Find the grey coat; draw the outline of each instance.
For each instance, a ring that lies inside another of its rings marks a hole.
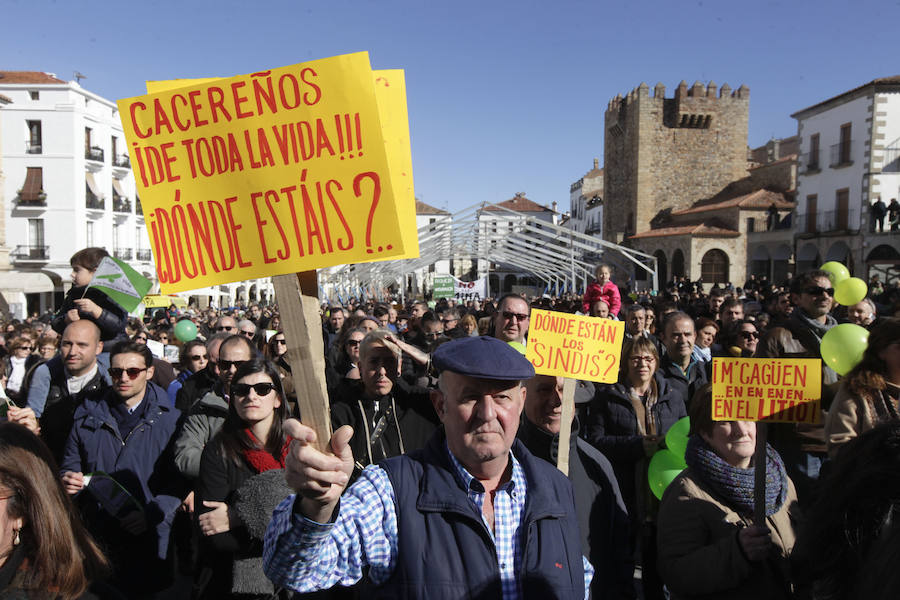
[[[213,390],[205,395],[193,405],[189,414],[184,420],[174,446],[175,454],[175,464],[180,473],[192,480],[196,480],[199,476],[201,458],[204,448],[221,427],[228,412],[228,405],[226,401],[217,391]]]

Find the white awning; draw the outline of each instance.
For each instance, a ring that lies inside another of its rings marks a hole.
[[[86,178],[86,182],[88,186],[92,193],[99,197],[102,195],[92,173],[87,171],[85,174]]]

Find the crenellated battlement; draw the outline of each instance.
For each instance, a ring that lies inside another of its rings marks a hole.
[[[643,82],[624,96],[618,94],[608,102],[606,117],[618,120],[618,113],[626,113],[635,109],[635,103],[664,104],[666,100],[674,101],[676,114],[701,115],[715,111],[720,104],[749,103],[750,90],[745,84],[734,90],[726,83],[719,88],[716,83],[711,81],[706,85],[697,80],[691,87],[683,79],[676,88],[672,98],[665,98],[666,86],[658,82],[651,91],[648,85]]]

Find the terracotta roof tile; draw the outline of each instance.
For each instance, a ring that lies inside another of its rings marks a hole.
[[[551,209],[541,205],[527,198],[523,195],[517,194],[514,198],[492,205],[486,206],[484,210],[489,211],[497,211],[504,208],[521,212],[553,212]]]
[[[420,201],[421,200],[416,199],[415,203],[416,207],[416,215],[427,215],[431,214],[436,215],[449,215],[450,213],[446,211],[432,206]]]
[[[730,199],[709,202],[705,201],[700,201],[690,208],[671,212],[672,216],[679,215],[692,214],[728,208],[738,208],[752,210],[761,210],[768,209],[774,202],[778,209],[785,210],[793,209],[795,205],[792,201],[786,200],[783,192],[777,192],[764,189]]]
[[[37,71],[0,71],[0,85],[7,84],[66,84],[67,82],[60,79],[49,73]]]
[[[689,235],[695,237],[736,237],[740,236],[740,232],[730,229],[701,223],[695,224],[654,229],[630,236],[630,239],[641,239],[685,235]]]

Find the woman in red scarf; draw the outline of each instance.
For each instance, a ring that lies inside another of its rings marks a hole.
[[[262,537],[273,508],[291,492],[284,482],[283,467],[290,440],[283,435],[282,426],[288,414],[278,369],[264,358],[254,358],[238,367],[230,387],[229,412],[221,429],[205,448],[202,456],[197,492],[198,524],[208,546],[198,583],[204,589],[201,598],[277,598],[279,593],[262,572]]]

